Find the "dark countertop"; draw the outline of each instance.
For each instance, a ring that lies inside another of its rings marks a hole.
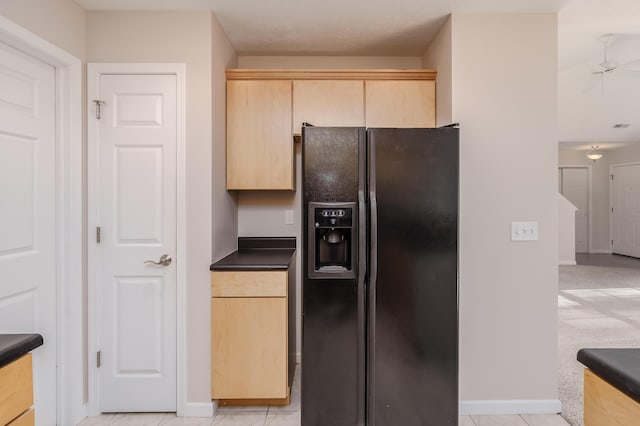
[[[238,240],[238,250],[211,265],[209,270],[287,270],[295,253],[295,237],[255,238],[240,237]]]
[[[577,360],[583,364],[604,380],[622,392],[626,394],[640,403],[640,348],[608,348],[590,349],[586,348],[578,351]]]
[[[0,334],[0,367],[10,363],[43,344],[43,337],[39,334]]]

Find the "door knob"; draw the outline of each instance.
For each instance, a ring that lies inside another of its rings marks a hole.
[[[144,262],[145,264],[149,263],[157,265],[166,266],[170,265],[172,261],[172,259],[169,255],[165,254],[163,254],[157,262],[152,260],[148,260]]]

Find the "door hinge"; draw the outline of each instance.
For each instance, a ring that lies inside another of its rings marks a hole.
[[[611,244],[613,247],[614,241],[614,240],[611,240]]]
[[[101,227],[96,227],[96,243],[98,243],[98,245],[101,241]]]
[[[614,179],[614,175],[612,174],[611,173],[610,177],[613,182]]]
[[[614,212],[614,208],[612,206],[611,210],[612,214]]]
[[[100,368],[101,366],[101,351],[98,351],[96,355],[96,362],[97,368]]]
[[[93,100],[93,101],[96,105],[96,119],[98,119],[98,121],[101,117],[101,108],[104,103],[105,105],[105,102],[100,100]]]

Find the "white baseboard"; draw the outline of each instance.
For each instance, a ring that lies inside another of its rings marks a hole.
[[[612,251],[607,249],[591,249],[590,248],[589,253],[600,254],[612,254]]]
[[[530,414],[556,414],[561,412],[561,404],[560,400],[468,400],[464,401],[460,401],[459,410],[459,415],[507,415]]]
[[[209,401],[207,402],[188,402],[183,406],[183,410],[180,416],[183,417],[201,417],[212,418],[214,415],[214,401]]]
[[[560,266],[572,266],[577,265],[577,262],[574,260],[560,260],[559,263]]]
[[[78,407],[74,414],[74,418],[72,423],[70,424],[76,425],[80,423],[80,422],[88,417],[88,405],[87,403],[83,403],[78,406]]]

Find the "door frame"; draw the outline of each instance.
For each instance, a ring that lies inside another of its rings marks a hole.
[[[176,153],[176,228],[177,232],[176,247],[176,328],[177,348],[176,367],[177,379],[176,383],[177,415],[182,416],[187,408],[186,367],[186,248],[186,169],[185,96],[186,66],[182,63],[88,63],[87,68],[87,170],[88,184],[87,242],[88,282],[88,322],[87,327],[89,363],[88,370],[88,415],[99,415],[99,381],[95,355],[98,351],[97,338],[99,331],[99,319],[97,315],[97,307],[100,303],[97,285],[99,281],[99,259],[95,236],[95,230],[97,225],[98,191],[99,177],[97,172],[99,161],[99,150],[97,146],[97,128],[95,118],[95,107],[91,101],[98,98],[100,75],[175,75],[177,80]]]
[[[56,376],[57,397],[56,406],[56,424],[75,424],[85,417],[86,408],[83,401],[83,364],[83,310],[82,263],[83,257],[82,244],[83,196],[82,189],[82,64],[81,60],[8,19],[0,15],[0,41],[26,53],[55,68],[55,103],[56,107],[55,124],[55,198],[56,302],[56,361],[58,366]]]
[[[595,253],[595,252],[592,246],[592,233],[593,207],[592,184],[592,165],[558,165],[558,169],[569,168],[587,168],[587,182],[588,204],[588,222],[587,249],[587,253]],[[562,182],[559,182],[558,188],[562,188]]]
[[[609,217],[609,246],[610,248],[609,253],[613,253],[613,245],[611,242],[613,239],[614,233],[613,218],[613,214],[612,210],[614,206],[613,199],[614,192],[613,189],[613,185],[614,181],[610,178],[614,175],[613,169],[616,167],[635,166],[640,165],[640,162],[631,162],[631,163],[609,164],[609,212],[608,210]]]

